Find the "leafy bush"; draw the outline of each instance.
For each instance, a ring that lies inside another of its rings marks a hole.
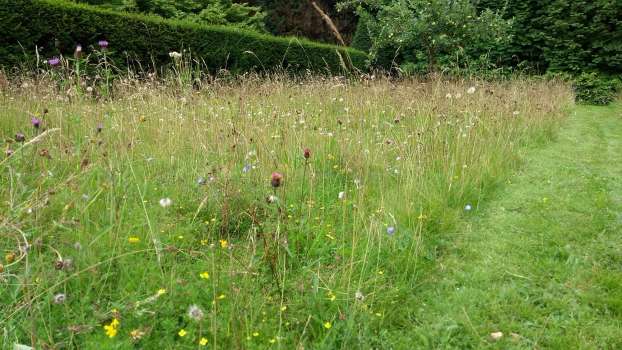
[[[4,34],[0,50],[0,65],[11,67],[33,58],[36,51],[44,58],[65,53],[73,53],[76,44],[88,45],[105,38],[110,44],[108,55],[116,65],[122,67],[134,62],[158,65],[170,63],[169,52],[187,49],[209,70],[214,71],[224,68],[235,73],[257,70],[287,69],[296,73],[309,70],[339,72],[347,65],[362,67],[366,59],[366,54],[357,50],[316,43],[292,37],[288,38],[270,36],[237,28],[202,25],[186,21],[166,20],[153,16],[121,13],[60,0],[3,0],[0,9],[0,31]]]
[[[423,72],[443,70],[451,66],[463,65],[471,61],[485,57],[494,61],[500,48],[509,43],[510,38],[507,32],[512,22],[504,20],[498,14],[488,11],[478,14],[470,0],[401,0],[382,3],[374,0],[348,1],[343,6],[349,4],[358,5],[358,12],[365,20],[365,25],[372,44],[370,52],[372,59],[382,64],[377,58],[387,57],[387,51],[392,53],[396,64],[413,63],[409,66],[416,71]]]
[[[621,83],[619,79],[599,74],[595,72],[584,72],[574,79],[574,87],[577,101],[579,102],[598,105],[604,105],[608,104],[614,100],[618,91],[620,90]]]

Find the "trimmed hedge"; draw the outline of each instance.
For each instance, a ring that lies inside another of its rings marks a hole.
[[[16,66],[34,56],[38,47],[42,59],[61,54],[71,55],[77,43],[86,48],[104,39],[110,42],[109,54],[116,64],[124,66],[126,62],[138,61],[145,65],[170,63],[169,51],[189,50],[196,57],[200,57],[212,72],[224,68],[235,73],[257,70],[287,69],[291,71],[340,72],[349,61],[355,67],[363,69],[367,55],[358,50],[317,43],[293,37],[276,37],[230,27],[210,26],[149,16],[116,12],[61,0],[0,0],[0,65],[6,67]]]

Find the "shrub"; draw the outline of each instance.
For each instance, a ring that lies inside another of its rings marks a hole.
[[[616,95],[620,88],[621,83],[619,79],[599,74],[595,72],[584,72],[574,79],[574,88],[577,102],[599,105],[606,105],[613,101],[616,97]]]
[[[190,50],[209,70],[214,71],[224,68],[235,73],[257,70],[270,70],[285,69],[295,72],[310,70],[318,72],[340,72],[346,64],[363,68],[366,54],[357,50],[316,43],[304,39],[276,37],[230,27],[210,26],[176,20],[167,20],[152,16],[122,13],[61,0],[0,0],[0,29],[4,37],[0,46],[0,65],[10,67],[32,58],[37,50],[42,57],[49,57],[63,53],[72,53],[77,42],[86,45],[104,39],[110,42],[109,57],[120,67],[133,62],[158,65],[170,62],[169,51]]]

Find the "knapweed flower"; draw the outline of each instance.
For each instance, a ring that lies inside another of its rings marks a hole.
[[[98,41],[98,45],[101,49],[105,49],[107,48],[109,44],[108,41],[104,40],[100,40]]]
[[[47,62],[49,65],[54,67],[59,65],[61,61],[60,60],[58,57],[54,57],[50,59]]]
[[[472,206],[469,204],[467,204],[464,208],[465,211],[470,211],[472,210]]]
[[[189,318],[193,320],[198,321],[202,320],[204,316],[204,313],[202,309],[197,305],[194,304],[189,306],[188,311],[187,313]]]
[[[472,85],[469,89],[468,87],[467,93],[470,94],[474,94],[476,90],[477,89],[473,86]]]
[[[187,335],[187,331],[184,329],[180,329],[178,333],[179,337],[185,337]]]
[[[33,117],[31,118],[31,122],[32,126],[36,129],[39,129],[41,125],[41,120],[35,117]]]
[[[395,233],[395,229],[396,230],[394,226],[390,226],[388,227],[387,228],[387,233],[390,237],[391,236]]]
[[[116,336],[118,332],[118,330],[120,323],[118,319],[117,318],[113,318],[110,324],[106,325],[103,327],[106,334],[109,338],[112,338]]]
[[[199,345],[202,346],[206,346],[208,343],[208,339],[204,337],[202,337],[199,342]]]
[[[303,155],[305,159],[309,159],[311,155],[311,150],[309,148],[305,148],[303,151]]]
[[[272,187],[277,188],[282,185],[283,175],[277,172],[273,172],[271,176],[271,183]]]
[[[18,142],[24,142],[25,140],[25,135],[21,132],[17,132],[19,133],[16,133],[15,137],[15,141]]]
[[[159,202],[160,206],[164,208],[168,207],[172,204],[172,200],[169,198],[162,198]]]
[[[14,153],[14,151],[13,150],[9,148],[9,150],[8,148],[5,152],[6,157],[11,157]]]
[[[209,279],[209,274],[206,270],[205,272],[200,273],[200,275],[199,275],[201,279]]]
[[[66,295],[63,293],[59,293],[55,295],[54,294],[53,301],[56,304],[63,304],[66,300]]]

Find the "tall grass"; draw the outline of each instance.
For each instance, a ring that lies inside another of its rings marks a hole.
[[[496,83],[434,79],[394,81],[380,78],[353,81],[336,78],[293,79],[280,76],[246,78],[183,88],[183,84],[117,79],[113,99],[61,90],[47,78],[6,85],[1,96],[0,131],[12,155],[0,161],[1,244],[5,257],[0,275],[0,323],[5,347],[15,343],[68,348],[195,348],[204,345],[216,348],[404,348],[411,344],[408,329],[417,322],[417,287],[442,251],[444,232],[476,206],[519,165],[522,149],[551,138],[573,100],[568,86],[552,81],[515,80]],[[282,185],[271,187],[271,173],[283,173]],[[41,128],[34,130],[30,124],[31,114],[44,120]],[[13,140],[19,131],[27,135],[24,143]],[[189,305],[196,305],[204,312],[189,314]],[[303,158],[303,148],[310,148],[310,159]]]

